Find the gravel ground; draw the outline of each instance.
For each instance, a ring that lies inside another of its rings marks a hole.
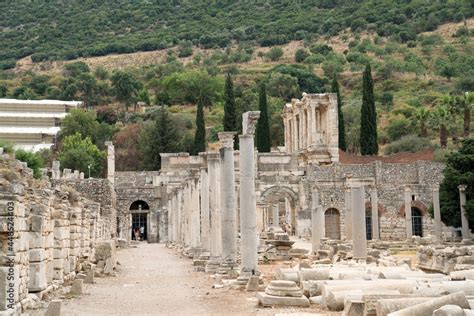
[[[96,284],[84,284],[84,294],[70,299],[63,299],[62,309],[63,315],[208,315],[265,315],[286,314],[308,312],[313,313],[322,312],[314,307],[301,309],[295,308],[258,308],[255,293],[248,293],[244,291],[232,290],[227,287],[219,288],[213,288],[214,280],[210,275],[200,272],[194,272],[191,260],[176,254],[175,250],[166,248],[164,244],[154,244],[140,243],[138,247],[120,250],[117,254],[119,263],[119,270],[116,277],[96,278]],[[261,267],[265,274],[270,274],[278,265],[266,265]],[[69,292],[67,286],[53,296],[64,298],[64,293]],[[30,311],[29,315],[43,315],[46,309]]]

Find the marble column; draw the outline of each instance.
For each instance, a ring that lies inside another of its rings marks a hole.
[[[201,247],[204,252],[210,252],[210,224],[209,201],[209,179],[208,174],[206,168],[202,167],[200,171],[200,179],[201,183],[200,187],[201,201],[200,199],[201,221]]]
[[[106,140],[105,145],[107,148],[107,177],[109,181],[113,184],[114,184],[115,174],[115,152],[113,143],[111,141],[107,141]]]
[[[310,126],[309,130],[311,134],[310,139],[310,145],[314,145],[316,142],[316,122],[315,111],[315,107],[313,106],[311,106],[309,107],[310,111],[310,118],[311,118],[310,122]]]
[[[351,192],[352,208],[352,229],[353,251],[353,259],[367,259],[367,245],[366,234],[365,211],[365,199],[364,186],[361,187],[353,187]]]
[[[191,210],[190,222],[191,236],[191,247],[193,248],[193,252],[195,256],[201,251],[200,246],[201,248],[201,238],[200,234],[201,230],[200,211],[200,203],[199,194],[200,196],[199,187],[199,180],[194,178],[191,182],[191,206],[190,204]]]
[[[439,188],[436,184],[432,191],[433,195],[433,200],[434,218],[435,228],[434,226],[436,242],[442,242],[441,223],[440,207],[439,194]]]
[[[371,199],[371,209],[372,229],[372,239],[376,240],[380,239],[379,221],[378,204],[378,194],[376,186],[374,185],[371,189],[370,193]]]
[[[352,208],[351,193],[351,189],[348,185],[343,189],[345,190],[344,194],[345,200],[345,212],[346,237],[347,241],[352,239]]]
[[[274,205],[272,205],[273,219],[273,224],[272,226],[276,228],[279,227],[280,227],[279,222],[279,204],[278,202]]]
[[[302,111],[300,111],[299,114],[299,122],[298,126],[299,132],[299,138],[298,142],[299,144],[299,148],[302,149],[304,148],[304,127],[303,129],[304,124],[304,120]]]
[[[460,200],[461,217],[462,231],[461,229],[462,235],[462,239],[465,240],[471,240],[469,225],[465,207],[466,201],[466,192],[467,186],[465,185],[458,185]]]
[[[292,144],[293,150],[293,152],[295,152],[299,150],[298,135],[298,126],[296,117],[295,113],[293,113],[292,124],[292,128],[293,140]]]
[[[411,238],[413,234],[412,220],[411,201],[411,190],[407,185],[404,190],[404,198],[405,218],[406,232],[407,240]]]
[[[221,191],[221,212],[222,228],[221,232],[222,240],[222,264],[227,267],[231,267],[235,266],[237,254],[237,246],[236,203],[234,165],[234,136],[237,132],[219,132],[218,136],[221,147],[220,152],[221,165],[220,169]]]
[[[207,157],[209,182],[209,209],[211,221],[210,222],[211,227],[210,246],[210,260],[207,264],[206,269],[207,272],[216,272],[220,264],[221,260],[222,243],[221,240],[221,219],[219,207],[219,181],[218,183],[219,171],[218,165],[219,163],[219,154],[215,152],[209,152]]]
[[[313,191],[311,197],[311,213],[312,235],[312,252],[315,253],[319,250],[321,244],[321,240],[324,236],[324,226],[325,224],[323,211],[322,207],[319,203],[319,194],[317,191]]]
[[[60,165],[60,161],[56,160],[52,162],[52,178],[53,180],[57,180],[61,179]]]
[[[241,244],[241,269],[242,273],[240,279],[246,278],[252,275],[258,274],[258,240],[256,224],[256,202],[255,179],[255,158],[254,139],[255,129],[260,113],[259,111],[250,111],[243,114],[243,135],[239,135],[240,145],[240,200]]]

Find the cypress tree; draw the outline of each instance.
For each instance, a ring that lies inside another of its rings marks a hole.
[[[336,93],[337,97],[338,109],[338,131],[339,135],[338,142],[339,148],[344,151],[346,151],[347,147],[346,148],[345,131],[344,119],[342,109],[343,104],[342,99],[340,93],[339,85],[335,74],[334,76],[331,89],[331,93]]]
[[[223,125],[224,131],[237,131],[236,116],[236,106],[233,88],[233,82],[230,74],[227,74],[226,78],[224,96],[224,114]]]
[[[236,110],[236,105],[233,87],[233,80],[229,72],[226,77],[224,96],[224,110],[223,127],[224,131],[238,131],[237,121]],[[235,137],[234,144],[234,149],[238,149],[238,137]]]
[[[256,129],[257,137],[257,148],[259,152],[271,152],[271,145],[270,130],[268,112],[267,100],[266,91],[266,87],[264,83],[260,84],[259,97],[259,105],[260,117],[257,123],[257,131]]]
[[[363,94],[361,110],[360,142],[361,152],[362,155],[378,155],[377,130],[377,121],[374,96],[374,89],[370,64],[367,64],[363,76]]]
[[[193,150],[193,154],[196,155],[200,152],[204,152],[206,149],[205,136],[206,138],[205,132],[204,111],[204,107],[203,103],[200,98],[197,103],[196,124],[196,129]]]

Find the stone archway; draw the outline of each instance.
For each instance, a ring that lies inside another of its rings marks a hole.
[[[273,213],[274,208],[278,207],[278,226],[282,226],[285,222],[290,225],[290,234],[294,234],[296,232],[297,222],[296,213],[297,215],[298,196],[292,189],[286,186],[273,186],[264,190],[260,197],[260,205],[262,209],[262,214],[263,230],[275,224],[275,220],[273,217],[274,211]]]

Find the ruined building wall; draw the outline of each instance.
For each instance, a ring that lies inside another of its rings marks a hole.
[[[0,155],[0,313],[20,314],[23,308],[30,303],[29,293],[37,293],[39,297],[53,288],[53,284],[60,284],[73,277],[75,273],[94,261],[96,243],[111,237],[105,231],[110,227],[109,218],[101,217],[101,205],[86,198],[69,186],[56,183],[53,187],[48,180],[36,180],[32,178],[32,172],[25,164],[14,160],[8,155]]]

